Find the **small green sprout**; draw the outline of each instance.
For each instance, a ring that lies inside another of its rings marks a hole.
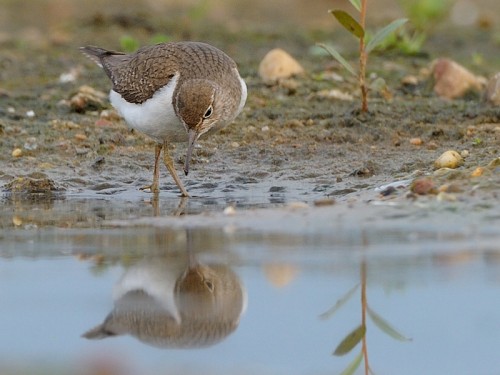
[[[360,14],[359,22],[354,19],[350,14],[342,10],[329,10],[329,13],[333,15],[341,25],[359,40],[359,68],[357,72],[349,62],[341,56],[341,54],[332,47],[323,44],[319,44],[351,74],[358,77],[362,100],[361,109],[364,113],[368,111],[367,94],[368,91],[366,83],[366,66],[369,53],[382,44],[386,38],[390,35],[397,29],[407,22],[407,19],[399,19],[392,22],[376,32],[372,38],[366,43],[365,23],[367,6],[367,0],[348,0]]]

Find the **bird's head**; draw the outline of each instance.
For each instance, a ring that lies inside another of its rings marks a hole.
[[[188,146],[184,169],[185,174],[188,175],[191,155],[197,140],[201,135],[207,132],[214,127],[220,118],[221,110],[218,105],[217,96],[217,87],[213,82],[203,79],[195,79],[184,82],[180,87],[174,101],[174,107],[177,114],[186,129],[188,133]]]

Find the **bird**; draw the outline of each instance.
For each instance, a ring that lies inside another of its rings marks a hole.
[[[233,121],[243,109],[247,98],[247,87],[239,72],[235,61],[221,50],[207,43],[191,41],[161,43],[143,47],[130,54],[109,50],[94,46],[79,47],[81,51],[102,68],[112,82],[109,98],[112,105],[130,127],[147,135],[156,142],[155,150],[153,180],[152,184],[141,189],[159,193],[159,168],[161,152],[163,148],[163,161],[184,197],[190,197],[177,173],[170,152],[170,147],[173,142],[187,142],[187,150],[183,169],[187,177],[191,156],[197,140],[204,134],[220,129]]]

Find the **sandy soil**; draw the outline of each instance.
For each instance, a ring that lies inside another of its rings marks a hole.
[[[0,76],[0,181],[5,190],[19,192],[58,190],[64,195],[83,194],[108,198],[129,192],[137,200],[143,193],[137,189],[151,181],[154,143],[140,134],[130,132],[120,119],[102,118],[102,108],[78,113],[69,108],[68,101],[83,84],[107,93],[111,85],[103,73],[78,53],[77,46],[94,43],[112,49],[120,49],[120,37],[131,34],[143,45],[159,32],[174,40],[188,39],[208,41],[224,50],[237,61],[249,88],[249,97],[244,111],[233,124],[220,132],[202,140],[194,156],[190,176],[184,179],[188,189],[195,197],[224,199],[226,204],[251,202],[261,205],[301,201],[309,203],[327,198],[343,201],[355,199],[388,199],[408,203],[420,198],[410,192],[411,181],[418,176],[430,176],[436,187],[430,199],[474,202],[478,207],[486,202],[497,210],[500,177],[498,163],[500,140],[500,108],[487,104],[479,94],[451,101],[440,100],[432,93],[432,84],[427,81],[410,88],[401,83],[403,76],[420,74],[434,58],[443,55],[451,56],[478,74],[488,77],[500,69],[500,46],[497,39],[499,28],[492,17],[486,29],[475,25],[460,28],[449,23],[434,31],[420,56],[403,56],[395,52],[373,55],[369,62],[370,78],[383,77],[389,86],[390,100],[372,91],[369,114],[360,114],[355,82],[329,57],[317,54],[312,48],[316,42],[334,42],[352,59],[357,49],[351,38],[336,27],[326,28],[323,13],[316,23],[310,20],[301,27],[291,27],[288,21],[272,25],[272,8],[261,28],[252,21],[255,15],[240,24],[236,18],[222,25],[219,2],[207,11],[188,13],[174,6],[176,18],[157,17],[151,2],[138,13],[132,8],[126,11],[110,3],[108,8],[92,9],[78,14],[72,1],[52,1],[43,11],[59,22],[36,24],[25,14],[18,23],[10,21],[1,33]],[[275,86],[265,85],[257,74],[258,63],[267,51],[277,46],[287,49],[305,68],[308,74]],[[467,153],[465,165],[457,170],[435,175],[433,161],[448,148]],[[177,197],[178,193],[167,172],[162,170],[161,197]],[[321,94],[330,88],[354,95],[353,102],[327,98]],[[375,188],[403,179],[386,198]],[[179,144],[174,152],[179,171],[184,157],[185,145]],[[480,177],[470,177],[476,167],[485,167],[485,172]],[[4,5],[7,14],[16,14],[14,4]],[[67,73],[75,80],[63,83],[60,76]],[[422,145],[413,145],[409,140],[420,137]],[[17,147],[22,151],[18,158],[11,155]],[[301,1],[294,14],[305,9]],[[239,2],[233,2],[233,9],[241,9]],[[318,5],[306,13],[319,12]],[[371,22],[381,18],[377,11]],[[161,3],[161,12],[170,5]],[[332,7],[325,1],[321,8]]]

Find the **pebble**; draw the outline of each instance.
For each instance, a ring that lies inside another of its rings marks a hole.
[[[307,204],[303,202],[297,201],[293,201],[295,202],[291,202],[286,206],[289,208],[293,210],[296,209],[302,209],[309,208],[308,204]]]
[[[484,172],[484,168],[482,167],[477,167],[477,169],[476,167],[472,173],[471,172],[471,177],[478,177],[482,176]]]
[[[26,112],[26,116],[29,118],[34,118],[35,116],[35,112],[32,110],[30,110]]]
[[[325,89],[326,90],[320,90],[320,91],[316,93],[316,96],[321,98],[336,99],[343,101],[353,101],[354,97],[350,94],[337,89],[333,89],[329,90]]]
[[[87,140],[87,136],[85,134],[81,133],[78,133],[74,135],[74,138],[79,141],[83,141]]]
[[[260,63],[258,71],[261,78],[265,83],[271,83],[271,84],[283,79],[289,78],[295,75],[302,74],[304,71],[303,67],[289,54],[282,49],[276,48],[267,53]]]
[[[313,202],[316,207],[330,206],[335,204],[335,200],[332,198],[324,198],[316,200]]]
[[[33,137],[29,137],[28,139],[27,137],[25,144],[24,142],[23,148],[30,151],[35,150],[38,148],[37,138]]]
[[[411,191],[416,194],[420,195],[435,194],[436,192],[436,188],[433,180],[427,177],[423,177],[415,180],[413,182],[411,186]]]
[[[431,63],[431,67],[434,79],[434,92],[442,98],[453,99],[461,97],[469,91],[481,91],[486,83],[484,78],[475,75],[464,67],[452,60],[444,58],[440,58]]]
[[[107,106],[106,101],[106,94],[93,88],[85,85],[80,87],[78,91],[75,95],[71,97],[70,102],[70,108],[74,111],[79,113],[83,113],[89,110],[99,110],[104,108]]]
[[[457,200],[457,199],[456,195],[445,192],[439,192],[436,197],[437,200],[440,201],[446,201],[453,202]]]
[[[419,84],[419,82],[418,77],[417,77],[413,75],[407,75],[401,79],[401,83],[404,85],[411,86],[415,86]]]
[[[469,152],[468,150],[462,150],[460,153],[461,157],[465,159],[466,158],[468,157],[470,153]]]
[[[461,155],[456,151],[452,150],[449,150],[442,153],[434,163],[435,170],[436,169],[445,168],[449,168],[454,169],[462,165],[463,165],[463,159]]]
[[[422,139],[419,137],[415,137],[417,138],[411,138],[410,140],[410,144],[417,146],[421,146],[423,143]]]
[[[20,148],[15,148],[12,152],[12,157],[18,157],[22,156],[22,149]]]

